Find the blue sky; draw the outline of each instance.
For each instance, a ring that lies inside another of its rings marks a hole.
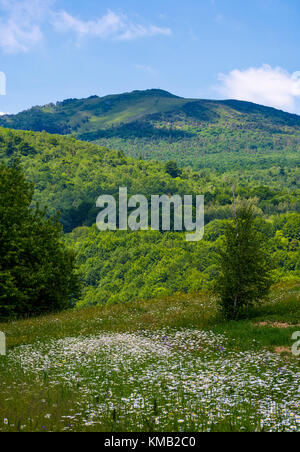
[[[0,0],[0,69],[6,76],[6,95],[0,95],[0,112],[14,113],[34,105],[40,105],[72,97],[80,98],[96,94],[103,95],[130,91],[136,89],[161,88],[181,96],[197,98],[234,98],[253,101],[300,114],[300,69],[299,54],[300,32],[300,0],[153,0],[149,2],[137,0]]]

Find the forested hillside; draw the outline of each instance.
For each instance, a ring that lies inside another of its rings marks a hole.
[[[300,171],[297,166],[293,167],[276,165],[268,170],[252,172],[206,170],[194,171],[188,168],[170,171],[170,166],[159,162],[138,160],[127,157],[120,151],[113,151],[103,147],[59,135],[8,130],[0,128],[0,160],[11,161],[19,158],[29,180],[35,184],[35,199],[43,205],[47,205],[50,213],[61,210],[63,223],[69,232],[76,226],[93,224],[95,218],[95,201],[103,193],[118,195],[119,187],[124,186],[128,188],[129,194],[143,194],[149,197],[156,194],[203,194],[206,198],[206,221],[230,217],[229,207],[232,202],[232,184],[236,185],[237,194],[245,198],[253,198],[261,211],[268,215],[300,210],[299,189]]]
[[[221,171],[270,169],[274,166],[293,168],[299,164],[300,132],[300,117],[274,109],[246,102],[234,101],[218,101],[187,99],[181,98],[161,90],[148,90],[103,97],[93,96],[87,99],[71,99],[41,107],[36,107],[15,115],[6,115],[0,119],[0,125],[17,129],[40,131],[70,135],[83,140],[94,142],[112,149],[124,151],[128,155],[145,159],[156,159],[160,161],[176,160],[180,166],[190,166],[197,170],[207,168]]]
[[[16,131],[0,128],[0,160],[9,163],[18,159],[27,177],[35,186],[34,198],[52,214],[61,211],[60,218],[66,233],[66,241],[77,253],[77,261],[84,290],[80,305],[95,304],[161,296],[181,292],[191,292],[210,287],[216,272],[215,260],[217,247],[222,239],[226,222],[232,218],[232,183],[236,185],[237,196],[250,199],[255,206],[257,217],[257,226],[265,235],[275,263],[274,275],[276,279],[294,277],[300,274],[299,231],[300,220],[299,169],[288,165],[276,166],[255,172],[222,171],[203,169],[197,172],[190,169],[178,169],[174,163],[165,164],[153,161],[137,160],[127,157],[123,153],[71,138],[43,133]],[[206,229],[203,241],[193,244],[185,242],[185,237],[182,233],[139,232],[99,232],[94,225],[98,210],[95,206],[97,197],[103,193],[117,195],[120,186],[128,187],[129,194],[144,194],[149,199],[152,194],[205,194],[205,205]]]

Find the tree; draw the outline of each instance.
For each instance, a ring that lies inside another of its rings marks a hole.
[[[248,307],[253,304],[263,299],[268,293],[272,283],[272,279],[271,275],[272,267],[269,257],[264,237],[256,228],[256,223],[253,211],[253,207],[249,204],[243,204],[236,211],[235,221],[230,221],[226,229],[223,244],[219,252],[219,273],[215,283],[215,292],[219,296],[222,308],[225,315],[228,319],[237,319],[241,313],[244,307]]]
[[[179,169],[176,161],[170,161],[165,164],[166,173],[168,173],[172,178],[176,178],[181,176],[182,175],[182,171]]]
[[[46,212],[32,206],[33,186],[27,182],[18,164],[14,162],[13,166],[6,166],[2,163],[0,167],[0,318],[4,318],[38,314],[59,310],[68,307],[79,294],[79,282],[75,269],[75,255],[65,247],[62,241],[62,232],[61,227],[57,219],[46,217]]]
[[[285,237],[287,237],[290,241],[295,240],[300,241],[300,215],[297,213],[294,213],[287,215],[287,221],[283,229],[283,233]]]

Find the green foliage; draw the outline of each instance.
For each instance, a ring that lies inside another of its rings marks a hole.
[[[64,228],[66,241],[77,253],[81,279],[85,287],[80,305],[112,303],[141,298],[151,298],[181,292],[193,292],[203,288],[209,288],[217,274],[216,261],[216,249],[225,231],[228,220],[232,218],[232,198],[231,187],[234,182],[238,196],[251,200],[255,207],[257,226],[268,242],[276,267],[275,276],[277,280],[294,277],[300,274],[299,241],[295,235],[300,216],[294,212],[300,210],[299,191],[293,184],[296,168],[284,168],[284,177],[278,167],[253,173],[229,171],[221,174],[213,170],[203,169],[197,172],[188,168],[179,170],[178,178],[167,173],[165,164],[153,161],[135,160],[126,156],[120,151],[114,151],[89,143],[57,135],[0,129],[0,160],[11,164],[18,158],[27,179],[35,185],[34,200],[47,207],[48,217],[60,211],[60,221]],[[119,186],[128,187],[129,194],[143,194],[149,199],[152,194],[205,195],[205,214],[206,224],[204,241],[196,244],[186,243],[184,234],[176,233],[164,234],[152,232],[130,233],[123,232],[99,233],[93,226],[99,211],[96,207],[96,200],[100,194],[111,194],[118,197]],[[10,281],[6,274],[4,281],[10,291]]]
[[[99,144],[116,150],[120,150],[131,156],[168,162],[175,159],[180,166],[190,166],[197,170],[205,168],[219,171],[246,171],[253,176],[253,169],[267,171],[265,176],[271,179],[273,174],[282,181],[289,179],[291,175],[286,169],[292,170],[292,179],[295,186],[299,186],[299,169],[300,117],[270,108],[245,102],[233,101],[211,101],[180,98],[162,90],[148,90],[103,97],[93,96],[87,99],[71,99],[42,107],[36,107],[16,115],[6,115],[0,119],[0,126],[21,129],[73,135],[74,137]]]
[[[245,204],[238,209],[235,221],[229,223],[225,231],[224,242],[222,247],[219,252],[219,259],[220,273],[216,279],[215,286],[215,292],[220,298],[222,308],[225,314],[228,319],[235,319],[239,317],[243,308],[248,307],[264,298],[268,293],[272,284],[272,279],[271,272],[272,266],[266,248],[266,242],[263,235],[259,232],[255,226],[255,218],[253,212],[253,207],[249,204]]]
[[[180,169],[179,169],[177,164],[176,161],[169,161],[168,163],[167,161],[165,168],[166,168],[166,172],[173,178],[175,178],[180,177],[182,173]]]
[[[295,213],[295,214],[289,216],[288,220],[285,225],[283,231],[284,236],[288,238],[289,241],[298,241],[299,243],[300,237],[300,226],[299,215]]]
[[[196,243],[187,243],[184,234],[168,232],[163,233],[154,231],[128,232],[121,231],[111,232],[99,232],[96,227],[86,228],[78,228],[66,236],[66,242],[76,250],[79,271],[84,288],[82,299],[78,303],[79,307],[92,305],[111,304],[141,299],[149,299],[181,293],[192,293],[205,289],[212,289],[219,273],[217,252],[224,240],[225,230],[233,225],[230,220],[215,220],[206,225],[204,239]],[[264,239],[265,247],[271,250],[271,259],[277,269],[271,273],[276,280],[300,277],[299,255],[299,246],[294,249],[290,250],[288,240],[284,238],[282,229],[278,230],[274,221],[256,217],[255,222],[256,234]],[[285,227],[293,213],[285,216],[281,220],[281,228]],[[297,219],[300,223],[300,214]]]
[[[67,307],[79,293],[79,285],[74,270],[75,261],[73,252],[66,250],[62,242],[61,227],[57,220],[45,217],[45,213],[38,208],[31,208],[33,192],[32,184],[28,183],[17,164],[8,167],[1,163],[0,168],[0,312],[0,318],[38,314],[49,312]]]
[[[110,304],[140,299],[148,299],[166,296],[176,293],[190,293],[208,287],[213,275],[211,267],[214,263],[214,248],[211,243],[201,242],[196,244],[186,243],[184,234],[172,233],[162,233],[154,231],[128,232],[121,231],[111,232],[99,232],[96,227],[75,229],[67,238],[67,243],[73,246],[76,252],[79,265],[79,270],[85,289],[79,306],[90,305]]]
[[[245,172],[229,171],[221,174],[213,170],[201,170],[197,172],[188,169],[176,170],[176,179],[166,172],[166,165],[153,161],[135,160],[125,156],[121,151],[117,152],[92,144],[57,135],[0,129],[0,160],[11,162],[18,158],[29,181],[34,183],[35,188],[34,199],[42,205],[47,205],[49,214],[61,213],[61,219],[65,232],[70,232],[76,227],[84,225],[90,226],[94,223],[97,213],[95,209],[96,198],[103,193],[118,195],[119,186],[127,186],[130,194],[144,194],[148,199],[153,194],[204,194],[206,206],[206,222],[230,218],[231,188],[233,182],[237,187],[237,194],[244,198],[253,198],[261,212],[267,215],[272,215],[296,211],[300,212],[299,190],[294,184],[298,169],[286,167],[284,177],[273,167],[271,176],[268,170]]]

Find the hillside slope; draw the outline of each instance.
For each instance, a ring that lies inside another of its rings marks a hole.
[[[300,210],[299,200],[299,168],[288,164],[287,155],[281,167],[274,167],[270,170],[248,171],[241,173],[237,171],[226,172],[222,176],[215,171],[203,170],[196,172],[188,168],[178,172],[177,177],[169,173],[165,164],[153,161],[136,160],[125,156],[121,151],[115,151],[93,144],[58,135],[25,131],[17,131],[0,128],[0,161],[11,161],[19,159],[29,180],[35,184],[35,200],[48,207],[51,213],[62,211],[62,221],[67,231],[71,231],[76,226],[89,225],[95,222],[96,214],[95,204],[98,197],[103,193],[117,195],[120,187],[127,187],[130,194],[143,194],[148,197],[157,194],[204,194],[206,198],[206,213],[207,221],[219,218],[227,218],[231,215],[230,206],[232,202],[232,183],[235,183],[237,192],[241,196],[248,198],[255,198],[259,208],[266,213],[274,214]]]
[[[171,175],[168,166],[160,162],[137,160],[126,156],[119,151],[115,151],[69,137],[34,132],[0,129],[0,161],[9,162],[19,159],[26,176],[35,186],[35,199],[52,214],[61,211],[60,219],[67,233],[66,240],[76,252],[81,278],[84,288],[80,305],[121,302],[142,298],[149,298],[181,292],[191,292],[209,287],[216,274],[215,257],[218,244],[222,237],[227,220],[232,218],[232,183],[235,183],[237,195],[251,199],[260,218],[258,226],[265,236],[270,247],[276,266],[276,278],[299,276],[300,265],[299,254],[299,216],[300,209],[297,168],[275,168],[254,173],[227,172],[222,175],[209,169],[196,172],[188,168]],[[98,212],[96,201],[101,194],[112,194],[118,199],[119,187],[127,187],[130,195],[143,193],[150,202],[151,195],[190,194],[205,196],[205,216],[206,226],[204,240],[197,243],[186,242],[184,233],[151,231],[132,232],[128,231],[99,232],[94,225]]]
[[[15,115],[6,115],[0,119],[0,125],[4,127],[70,135],[80,139],[97,143],[113,149],[125,151],[129,155],[146,159],[168,160],[175,159],[182,166],[190,165],[197,169],[204,168],[215,168],[221,171],[231,169],[270,168],[275,165],[287,164],[292,167],[300,164],[299,156],[300,142],[300,116],[287,113],[274,109],[246,102],[230,100],[224,101],[201,100],[180,98],[162,90],[148,90],[103,97],[93,96],[86,99],[72,99],[28,110]]]

